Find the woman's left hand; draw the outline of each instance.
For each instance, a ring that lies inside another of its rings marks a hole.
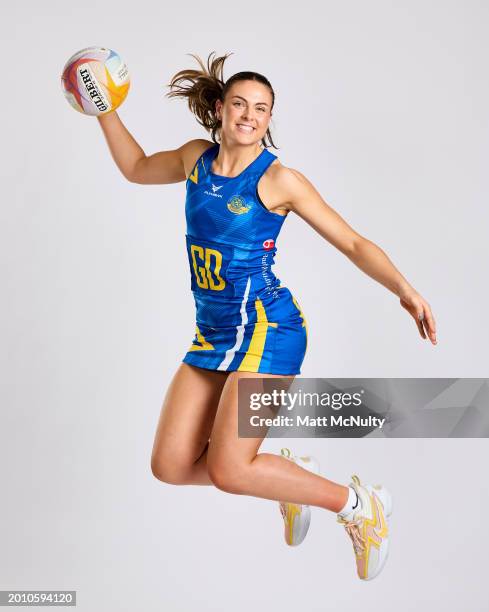
[[[437,345],[436,332],[436,327],[434,318],[429,305],[423,297],[413,290],[404,294],[400,297],[400,305],[407,310],[415,320],[419,333],[424,340],[428,336],[433,345]]]

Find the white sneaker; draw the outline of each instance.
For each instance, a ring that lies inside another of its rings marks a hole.
[[[370,580],[376,577],[384,567],[388,555],[390,530],[388,519],[392,512],[392,498],[388,491],[381,485],[368,485],[362,486],[358,477],[354,475],[350,486],[354,488],[359,498],[360,508],[344,518],[338,516],[338,522],[343,524],[352,541],[356,559],[357,573],[361,580]]]
[[[286,502],[279,503],[281,513],[284,520],[284,535],[286,543],[291,546],[297,546],[303,541],[309,529],[311,514],[310,506]],[[317,474],[319,473],[319,465],[317,461],[314,457],[307,456],[303,457],[294,457],[288,448],[283,448],[281,451],[282,456],[294,462],[301,467]]]

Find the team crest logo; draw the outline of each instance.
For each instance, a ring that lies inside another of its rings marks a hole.
[[[273,239],[268,239],[263,242],[263,246],[265,250],[269,250],[273,249],[275,244]]]
[[[235,214],[242,214],[246,213],[250,210],[250,206],[247,206],[244,198],[239,195],[234,195],[227,201],[227,206],[230,211]]]

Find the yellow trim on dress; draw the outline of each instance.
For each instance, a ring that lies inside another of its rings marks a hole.
[[[196,326],[196,334],[198,342],[202,345],[200,345],[192,344],[189,350],[189,351],[202,350],[214,350],[214,346],[209,342],[205,339],[205,338],[201,333],[197,325]]]
[[[265,346],[268,329],[270,327],[277,327],[279,323],[269,322],[266,315],[265,309],[261,301],[258,297],[255,301],[255,307],[257,314],[257,322],[255,323],[252,337],[250,341],[249,347],[238,368],[238,371],[244,371],[257,372],[259,368]]]

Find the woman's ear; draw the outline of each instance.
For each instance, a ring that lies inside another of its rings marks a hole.
[[[215,107],[216,116],[218,120],[222,120],[222,101],[217,99]]]

